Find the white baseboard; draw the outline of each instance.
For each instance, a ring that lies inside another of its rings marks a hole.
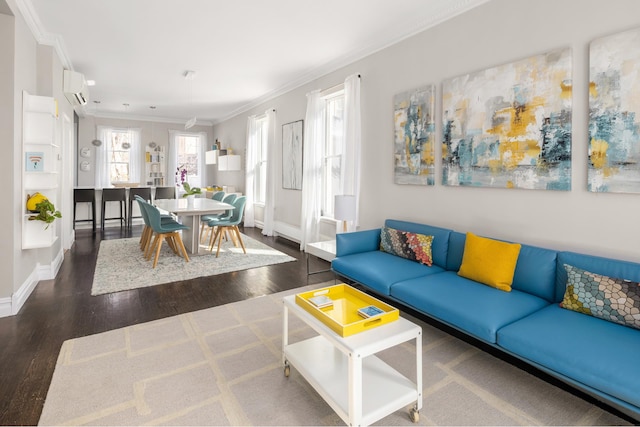
[[[51,280],[55,278],[60,268],[64,258],[64,253],[62,247],[50,265],[44,265],[38,264],[16,292],[9,298],[0,298],[0,317],[5,317],[17,314],[20,310],[37,285],[40,280]]]
[[[276,221],[274,224],[274,230],[277,234],[297,243],[300,243],[301,239],[301,230],[297,227],[281,222]]]

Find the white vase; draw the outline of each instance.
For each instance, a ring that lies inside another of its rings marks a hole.
[[[186,197],[187,201],[187,206],[189,207],[193,207],[194,203],[195,195],[189,195]]]

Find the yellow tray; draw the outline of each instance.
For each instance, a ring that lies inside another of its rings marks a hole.
[[[345,284],[340,284],[307,292],[296,294],[295,302],[341,336],[344,337],[368,330],[381,325],[397,320],[399,316],[399,310],[371,296]],[[369,318],[364,318],[358,314],[358,309],[373,305],[383,310],[385,313]],[[329,307],[319,308],[307,299],[319,295],[325,295],[333,300],[333,305]]]

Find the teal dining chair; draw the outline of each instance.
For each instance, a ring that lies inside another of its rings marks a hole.
[[[145,209],[149,224],[155,234],[153,241],[149,246],[144,256],[148,261],[155,250],[153,266],[155,268],[157,264],[163,240],[166,240],[175,253],[179,255],[181,253],[186,262],[190,262],[180,234],[180,230],[186,230],[190,228],[173,220],[163,222],[161,218],[161,212],[154,206],[145,202],[141,202],[143,209]]]
[[[246,249],[241,237],[241,236],[238,226],[242,220],[246,200],[246,196],[240,196],[233,203],[234,208],[230,218],[226,220],[213,220],[209,221],[209,227],[216,227],[216,231],[212,236],[209,246],[209,251],[212,252],[216,240],[218,241],[218,245],[216,255],[217,258],[219,255],[222,238],[222,234],[226,232],[227,230],[231,232],[232,238],[235,243],[234,235],[237,239],[246,255]]]
[[[211,198],[214,200],[221,201],[222,201],[225,196],[225,192],[223,191],[217,191],[217,192],[213,194]]]
[[[150,243],[153,236],[153,230],[150,225],[146,210],[143,205],[143,203],[147,203],[143,198],[137,195],[134,195],[134,199],[138,204],[139,208],[143,221],[143,229],[140,240],[140,247],[144,254],[146,252],[148,247]],[[173,217],[170,215],[161,215],[161,223],[169,223],[173,221]]]
[[[231,216],[232,210],[228,210],[223,213],[219,214],[215,214],[203,215],[201,218],[200,243],[204,243],[207,238],[207,234],[211,233],[213,229],[208,226],[209,221],[214,220],[229,219]],[[233,204],[238,196],[237,194],[233,193],[226,195],[222,201],[224,203]]]

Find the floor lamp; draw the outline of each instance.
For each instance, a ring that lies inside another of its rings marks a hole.
[[[336,220],[343,221],[343,232],[347,232],[347,221],[356,221],[356,197],[353,195],[336,195],[334,203],[334,216]]]

